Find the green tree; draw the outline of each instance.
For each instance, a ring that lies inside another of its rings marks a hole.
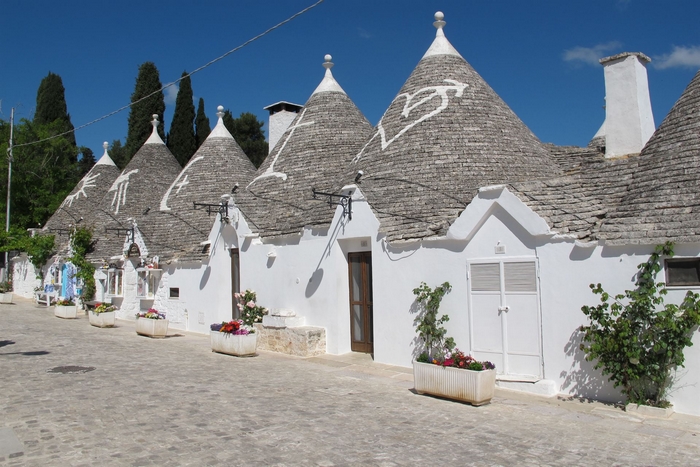
[[[240,117],[236,119],[233,118],[230,111],[226,110],[222,118],[224,124],[246,155],[257,169],[267,157],[268,151],[268,144],[265,140],[265,135],[262,129],[264,122],[260,122],[254,114],[250,113],[241,113]]]
[[[88,173],[93,166],[94,166],[96,161],[94,155],[93,151],[89,148],[82,146],[79,148],[80,152],[80,156],[78,162],[78,175],[81,177]]]
[[[58,120],[62,124],[56,124],[55,129],[56,133],[72,132],[64,136],[74,147],[76,144],[75,135],[72,131],[74,128],[67,110],[67,104],[65,98],[65,89],[60,76],[49,71],[47,76],[42,79],[37,92],[36,107],[33,122],[40,125],[50,124]]]
[[[154,63],[145,61],[139,68],[134,92],[131,97],[132,104],[128,121],[128,131],[125,146],[127,159],[124,163],[128,162],[149,137],[152,131],[151,123],[153,114],[157,114],[160,124],[157,129],[160,136],[165,141],[163,126],[163,116],[165,109],[164,97],[158,71]],[[143,101],[137,102],[144,97]]]
[[[195,110],[193,102],[193,93],[190,79],[186,71],[182,73],[182,77],[176,100],[173,118],[167,140],[167,146],[182,166],[186,165],[196,150],[197,146],[194,128]]]
[[[60,137],[27,146],[19,146],[25,143],[35,142],[57,134],[64,123],[58,119],[48,124],[37,124],[24,119],[14,128],[14,143],[17,147],[13,149],[11,200],[11,224],[25,229],[42,226],[60,205],[67,195],[75,186],[81,178],[78,162],[78,148],[64,137]],[[2,135],[0,142],[0,153],[6,154],[10,125],[4,122],[0,127]],[[6,209],[6,197],[0,196],[0,217],[4,220]],[[7,177],[0,177],[0,192],[7,193]],[[7,158],[0,159],[0,172],[7,173]]]
[[[110,157],[117,166],[121,169],[125,168],[129,160],[127,156],[126,149],[122,144],[120,140],[118,139],[113,141],[111,146],[108,150]]]
[[[195,122],[195,126],[196,144],[198,149],[202,145],[211,132],[210,122],[205,112],[204,105],[204,99],[200,97],[198,105]]]

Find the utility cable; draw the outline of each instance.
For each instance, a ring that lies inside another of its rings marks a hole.
[[[187,74],[155,91],[131,103],[105,115],[71,130],[51,136],[47,138],[32,142],[13,145],[13,149],[37,144],[70,134],[108,118],[131,107],[135,104],[139,103],[160,92],[178,83],[182,80],[204,69],[245,47],[305,13],[322,3],[325,0],[318,0],[317,2],[307,7],[281,22],[252,38],[240,45]]]

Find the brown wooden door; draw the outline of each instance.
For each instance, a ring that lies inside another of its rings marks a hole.
[[[240,311],[238,307],[239,300],[235,297],[235,294],[240,292],[240,257],[238,249],[230,249],[231,261],[231,275],[232,319],[240,319]]]
[[[371,252],[366,252],[348,253],[350,288],[351,350],[356,352],[373,353],[373,326],[372,291]]]

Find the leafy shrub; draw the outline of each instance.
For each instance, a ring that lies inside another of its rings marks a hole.
[[[663,297],[668,293],[663,282],[655,283],[656,277],[661,268],[660,256],[674,256],[672,242],[658,245],[648,261],[639,265],[635,290],[629,290],[615,296],[611,303],[609,294],[603,290],[600,284],[590,286],[594,294],[600,295],[601,304],[594,306],[583,306],[582,311],[589,318],[590,324],[581,328],[583,339],[580,349],[585,352],[587,361],[596,361],[595,368],[602,368],[603,374],[608,375],[615,387],[621,387],[629,402],[663,407],[668,405],[666,395],[673,382],[672,373],[676,368],[684,366],[684,349],[692,345],[692,335],[694,328],[700,324],[700,295],[688,291],[681,305],[665,304]]]

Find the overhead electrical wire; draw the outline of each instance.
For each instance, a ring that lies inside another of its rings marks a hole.
[[[108,118],[160,92],[174,85],[196,73],[204,69],[245,47],[305,13],[322,3],[325,0],[318,0],[317,2],[307,7],[281,22],[273,26],[220,56],[210,61],[204,65],[155,91],[131,103],[105,115],[71,130],[61,133],[36,141],[13,145],[13,149],[37,144],[70,134]]]

